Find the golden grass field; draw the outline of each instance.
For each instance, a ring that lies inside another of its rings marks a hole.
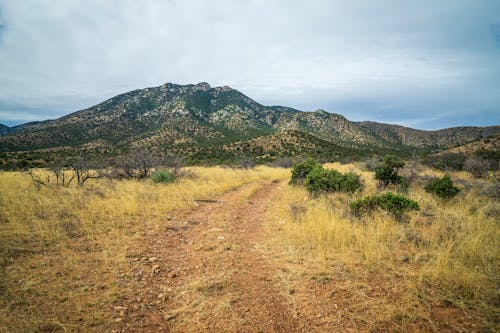
[[[399,281],[391,285],[401,297],[376,297],[364,301],[375,301],[372,308],[363,312],[367,320],[374,324],[385,321],[393,321],[392,329],[405,331],[412,328],[403,321],[427,321],[432,323],[432,304],[449,303],[468,311],[492,331],[498,329],[498,312],[500,265],[500,206],[498,198],[492,198],[480,192],[492,184],[488,181],[478,181],[465,172],[452,173],[452,178],[470,186],[450,201],[435,198],[424,190],[422,185],[413,185],[407,196],[420,204],[420,211],[410,213],[407,223],[397,223],[393,217],[383,212],[378,212],[358,219],[352,216],[348,203],[360,195],[334,194],[317,198],[311,197],[304,188],[283,185],[281,190],[283,194],[277,201],[271,217],[273,234],[280,230],[288,250],[310,258],[319,266],[319,272],[330,273],[340,265],[353,276],[351,288],[356,288],[356,277],[366,272],[374,272],[373,276],[382,284]],[[361,174],[365,187],[362,196],[377,193],[377,185],[372,172],[365,171],[354,165],[342,165],[337,163],[326,166],[343,172],[352,171]],[[419,175],[440,176],[444,173],[419,167]],[[468,327],[474,332],[478,326]]]
[[[129,180],[125,181],[91,180],[83,187],[42,187],[38,191],[27,174],[16,172],[1,172],[0,178],[0,332],[32,331],[49,331],[53,328],[62,327],[69,330],[76,330],[78,325],[69,326],[60,318],[74,316],[69,322],[75,322],[75,317],[93,327],[109,326],[109,320],[103,312],[121,293],[115,282],[127,269],[126,255],[136,239],[144,232],[154,230],[169,222],[166,217],[176,211],[195,208],[194,200],[214,197],[245,184],[261,180],[288,176],[288,170],[261,167],[249,170],[214,167],[210,168],[191,168],[197,177],[166,185],[158,185],[148,181]]]
[[[407,223],[399,223],[386,213],[378,212],[358,219],[350,213],[349,201],[379,191],[372,172],[365,171],[356,164],[330,164],[326,167],[361,173],[365,187],[362,194],[335,194],[312,197],[301,187],[288,185],[289,169],[263,167],[247,170],[216,167],[202,167],[190,168],[197,177],[166,185],[134,180],[111,181],[102,179],[90,180],[83,187],[35,187],[28,175],[18,172],[0,172],[0,332],[79,331],[85,322],[85,331],[107,331],[113,329],[114,319],[107,311],[122,297],[117,281],[128,277],[129,272],[127,256],[133,250],[140,238],[169,224],[169,215],[196,208],[195,199],[213,198],[246,184],[247,197],[257,190],[261,181],[279,180],[279,196],[273,197],[270,210],[266,213],[268,235],[265,245],[277,263],[277,275],[283,283],[296,290],[294,303],[307,298],[307,284],[311,279],[324,278],[328,280],[343,274],[343,282],[327,287],[343,295],[334,306],[350,308],[350,316],[370,330],[415,331],[421,326],[430,331],[439,329],[433,323],[447,316],[453,324],[457,316],[465,316],[460,325],[470,331],[499,330],[500,247],[499,200],[483,190],[495,183],[496,179],[478,180],[465,173],[452,173],[452,179],[457,180],[463,189],[458,196],[448,201],[437,199],[424,191],[422,183],[412,186],[406,196],[420,203],[420,211],[409,213]],[[360,294],[359,290],[377,284],[381,288],[378,293]],[[440,175],[437,171],[416,167],[419,175]]]

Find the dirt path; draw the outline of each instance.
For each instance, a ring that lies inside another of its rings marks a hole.
[[[166,218],[170,220],[158,231],[144,235],[144,248],[131,256],[133,274],[124,285],[127,295],[115,309],[117,325],[121,327],[115,331],[206,332],[300,332],[309,331],[309,322],[300,316],[289,300],[287,289],[279,284],[275,268],[263,252],[258,249],[258,245],[264,238],[264,216],[278,187],[276,183],[254,183],[224,194],[215,202],[201,202],[195,210],[186,215]]]

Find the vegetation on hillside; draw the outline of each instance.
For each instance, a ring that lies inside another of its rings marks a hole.
[[[87,160],[109,161],[138,149],[146,149],[156,154],[182,155],[192,164],[232,164],[243,156],[250,156],[260,163],[269,163],[281,157],[295,157],[299,159],[310,157],[340,161],[345,159],[358,160],[373,155],[394,154],[403,157],[428,154],[459,144],[465,144],[498,134],[500,127],[496,126],[482,128],[470,127],[453,128],[437,131],[423,131],[386,124],[352,122],[340,115],[323,111],[305,112],[278,106],[269,107],[260,104],[230,87],[210,87],[206,82],[194,85],[167,84],[157,87],[136,90],[119,95],[90,108],[72,113],[58,119],[25,124],[11,128],[0,126],[0,170],[20,169],[50,165],[54,157],[69,164],[83,154]],[[488,150],[494,145],[485,143]]]

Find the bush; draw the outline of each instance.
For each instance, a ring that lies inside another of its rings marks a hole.
[[[487,160],[479,158],[468,158],[464,163],[464,170],[472,174],[474,177],[479,178],[489,171],[490,167],[490,163]]]
[[[354,213],[358,216],[364,213],[368,213],[378,208],[380,208],[389,212],[395,216],[399,220],[401,220],[405,213],[410,210],[419,210],[419,206],[418,203],[403,196],[398,194],[395,194],[391,192],[388,192],[383,194],[365,197],[365,198],[357,200],[351,203],[350,206]]]
[[[256,165],[255,160],[247,156],[243,156],[239,161],[239,166],[244,169],[251,169],[255,167]]]
[[[457,195],[460,189],[454,186],[452,181],[449,175],[446,175],[441,178],[435,179],[431,181],[425,186],[425,190],[430,193],[434,194],[442,198],[451,198]]]
[[[462,170],[466,159],[465,155],[447,152],[445,152],[435,155],[431,155],[426,158],[426,164],[441,170]]]
[[[292,168],[294,164],[293,159],[286,157],[282,157],[278,158],[270,164],[277,167],[286,168]]]
[[[384,158],[383,164],[375,169],[375,178],[386,187],[390,184],[394,184],[407,185],[404,178],[398,174],[399,169],[405,166],[404,162],[393,155],[386,155]]]
[[[336,170],[325,169],[320,165],[316,165],[313,169],[307,176],[305,180],[305,185],[308,191],[312,193],[317,194],[324,192],[328,193],[337,192],[345,192],[352,193],[362,188],[362,185],[359,176],[353,173],[343,174]]]
[[[340,189],[345,192],[352,193],[362,189],[363,185],[360,180],[360,176],[354,173],[350,172],[347,173],[343,175],[343,179],[341,181]]]
[[[171,174],[169,170],[165,169],[161,169],[156,171],[152,174],[151,179],[154,183],[170,183],[174,181],[175,179],[173,175]]]
[[[312,158],[308,159],[294,165],[292,169],[292,174],[291,178],[290,183],[294,185],[303,184],[308,174],[317,166],[321,166],[318,161]]]

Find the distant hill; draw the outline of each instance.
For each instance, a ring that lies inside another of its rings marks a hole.
[[[157,87],[135,90],[114,97],[90,108],[72,113],[58,119],[20,125],[12,128],[5,126],[0,127],[0,151],[4,156],[13,156],[22,151],[41,156],[48,149],[52,152],[62,151],[67,154],[84,151],[88,153],[109,154],[119,154],[138,147],[143,147],[153,151],[181,154],[200,160],[214,158],[222,160],[247,154],[259,158],[271,158],[275,156],[322,155],[329,154],[340,157],[392,152],[404,154],[441,150],[474,141],[500,132],[500,126],[484,127],[460,127],[434,131],[422,131],[400,126],[369,122],[352,122],[341,115],[321,110],[306,112],[283,106],[265,106],[229,87],[212,87],[206,83],[183,85],[168,83]]]
[[[485,152],[500,152],[500,133],[492,136],[474,141],[460,146],[441,151],[436,155],[451,154],[476,155],[480,155]]]
[[[409,128],[401,126],[374,122],[365,121],[358,124],[369,132],[395,144],[421,148],[433,148],[440,149],[460,145],[496,134],[500,132],[500,126],[482,127],[456,127],[432,131],[426,131]]]
[[[2,124],[0,124],[0,136],[6,135],[12,132],[14,130],[10,127]]]

